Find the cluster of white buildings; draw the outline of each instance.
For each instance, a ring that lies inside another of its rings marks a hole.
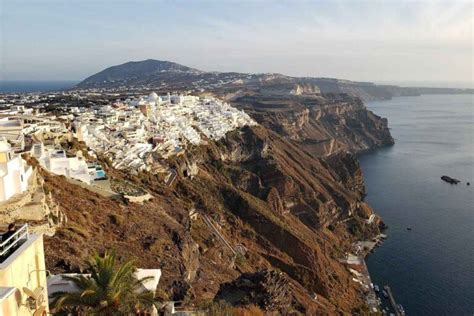
[[[98,164],[88,164],[80,152],[74,156],[68,156],[59,144],[58,140],[64,137],[67,139],[70,132],[64,122],[70,121],[75,117],[70,114],[64,117],[58,117],[49,113],[37,113],[32,115],[28,108],[23,108],[19,106],[12,106],[0,114],[0,202],[5,202],[16,195],[20,195],[28,190],[28,181],[32,173],[32,167],[27,165],[26,161],[21,158],[20,153],[30,153],[32,157],[36,158],[42,167],[52,173],[72,178],[90,184],[94,181],[107,178],[104,171]],[[44,140],[55,144],[46,146],[42,144]]]
[[[188,147],[204,144],[209,140],[218,141],[229,132],[242,127],[258,124],[245,113],[214,97],[202,97],[187,95],[159,95],[152,93],[147,96],[131,96],[127,99],[106,105],[76,107],[65,104],[54,113],[43,111],[37,107],[34,114],[30,108],[22,105],[11,105],[0,111],[0,141],[5,139],[5,145],[14,153],[29,151],[39,162],[42,167],[55,174],[62,175],[90,184],[95,180],[106,178],[105,173],[100,166],[88,164],[80,152],[77,156],[68,156],[59,144],[63,141],[70,140],[73,136],[82,141],[90,148],[89,155],[99,154],[108,158],[114,168],[138,171],[156,169],[159,161],[184,152]]]
[[[62,175],[90,184],[94,181],[105,177],[105,173],[100,166],[93,164],[88,164],[80,151],[76,155],[68,157],[65,150],[61,148],[55,148],[50,146],[46,146],[42,143],[35,143],[31,149],[31,155],[36,158],[43,168],[57,175]]]
[[[202,144],[206,139],[213,140],[218,140],[224,137],[227,132],[248,125],[257,125],[245,112],[239,110],[216,98],[178,95],[169,95],[159,96],[152,92],[149,96],[117,103],[110,106],[103,106],[95,110],[71,109],[77,116],[74,122],[75,135],[79,140],[84,142],[95,151],[108,157],[116,168],[120,169],[131,168],[135,170],[149,170],[146,157],[153,152],[164,158],[179,154],[185,150],[187,146]]]
[[[0,113],[0,139],[5,139],[11,144],[15,152],[22,152],[25,148],[25,135],[33,136],[37,139],[41,139],[43,133],[54,134],[64,134],[68,132],[65,125],[62,121],[66,121],[70,117],[65,117],[59,118],[54,115],[36,114],[27,114],[14,112],[1,115]],[[29,111],[25,111],[25,113],[29,113]],[[61,121],[57,119],[63,119]]]

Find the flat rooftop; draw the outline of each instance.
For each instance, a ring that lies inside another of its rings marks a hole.
[[[22,127],[22,124],[20,120],[0,120],[0,127]]]

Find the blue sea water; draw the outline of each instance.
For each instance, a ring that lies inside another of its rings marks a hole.
[[[0,80],[0,93],[21,93],[38,92],[59,91],[71,88],[77,84],[77,81],[18,81]]]
[[[367,200],[389,227],[387,241],[367,258],[367,263],[374,283],[380,285],[390,284],[396,300],[404,306],[408,315],[474,315],[474,104],[473,95],[423,95],[418,97],[401,97],[386,101],[369,102],[366,106],[378,115],[388,118],[395,145],[362,155],[360,159],[366,183]],[[457,185],[451,185],[440,180],[441,175],[447,175],[463,181]],[[466,182],[472,183],[467,187]]]

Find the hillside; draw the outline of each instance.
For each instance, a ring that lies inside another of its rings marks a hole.
[[[171,62],[148,59],[143,61],[129,62],[119,65],[110,67],[98,73],[87,78],[77,85],[78,89],[108,88],[113,89],[165,89],[193,91],[212,90],[219,90],[225,88],[273,85],[277,84],[290,85],[303,85],[308,84],[316,86],[321,93],[342,93],[365,100],[377,100],[388,99],[398,96],[416,96],[422,94],[455,94],[474,93],[474,89],[406,87],[379,85],[373,83],[327,78],[304,77],[300,78],[287,76],[279,74],[251,74],[231,72],[208,72],[195,69]]]
[[[379,220],[369,225],[366,220],[373,212],[363,200],[364,190],[362,172],[354,153],[393,143],[386,121],[369,112],[360,101],[346,96],[319,97],[311,87],[299,88],[299,93],[307,92],[313,95],[269,96],[260,94],[251,87],[245,92],[239,91],[239,97],[231,101],[233,105],[246,109],[261,125],[230,132],[224,140],[190,148],[184,155],[168,159],[169,164],[179,173],[172,187],[166,186],[160,176],[142,172],[137,175],[114,169],[103,159],[108,175],[146,188],[154,198],[142,205],[102,197],[70,183],[63,178],[44,173],[46,191],[50,192],[69,221],[52,237],[46,238],[45,245],[48,269],[54,272],[82,271],[84,259],[97,251],[114,248],[121,258],[134,258],[141,268],[162,268],[161,288],[171,299],[183,301],[189,306],[197,306],[218,298],[227,300],[236,305],[253,303],[268,311],[283,314],[363,314],[366,309],[364,292],[340,260],[354,241],[371,237],[379,232]],[[240,293],[239,285],[261,279],[257,296],[237,298],[229,293]],[[286,284],[276,289],[271,284]],[[318,303],[313,300],[314,293],[318,294]],[[269,90],[279,91],[280,86]]]
[[[106,85],[113,84],[117,82],[127,82],[131,83],[136,80],[140,80],[148,78],[158,78],[164,74],[197,74],[201,73],[199,70],[188,67],[172,62],[148,59],[148,60],[134,62],[133,61],[107,68],[87,78],[78,84],[78,87],[86,87],[92,85]]]

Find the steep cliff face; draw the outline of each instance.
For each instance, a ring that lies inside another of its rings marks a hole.
[[[394,144],[387,125],[387,120],[379,117],[372,112],[367,110],[359,100],[355,100],[335,105],[325,105],[315,108],[311,108],[309,124],[305,125],[300,134],[300,139],[306,144],[315,148],[313,149],[315,153],[328,155],[341,150],[355,153],[369,149]]]
[[[233,101],[252,115],[262,125],[278,133],[282,136],[294,140],[304,147],[312,154],[317,156],[330,155],[339,151],[346,151],[354,153],[374,148],[393,144],[393,139],[390,134],[386,119],[381,118],[366,108],[360,99],[335,95],[328,95],[324,97],[292,97],[288,99],[254,96],[240,96]]]
[[[350,243],[359,237],[356,232],[362,232],[369,235],[378,231],[376,226],[365,227],[366,211],[371,209],[360,200],[363,189],[359,166],[353,155],[341,152],[328,158],[312,156],[289,140],[285,140],[276,133],[261,127],[257,127],[230,134],[225,140],[205,150],[199,149],[176,161],[177,165],[189,160],[197,161],[201,169],[199,175],[192,180],[180,181],[175,190],[179,196],[190,198],[195,209],[216,219],[223,233],[234,247],[241,245],[248,250],[245,257],[248,263],[238,267],[244,271],[253,273],[261,269],[278,269],[286,273],[305,294],[295,305],[279,312],[286,313],[299,306],[301,312],[307,312],[315,307],[309,296],[317,292],[326,302],[325,311],[340,309],[348,312],[362,305],[359,289],[351,284],[346,268],[338,261],[350,247]],[[338,165],[345,166],[340,171],[333,170]],[[195,290],[203,283],[196,282]]]
[[[229,132],[225,139],[202,146],[189,148],[184,155],[172,158],[167,162],[177,171],[178,176],[172,187],[167,187],[160,176],[147,173],[134,175],[108,167],[106,171],[113,178],[126,180],[147,189],[154,198],[144,204],[128,204],[99,196],[69,183],[62,178],[44,173],[46,190],[50,192],[68,218],[68,222],[54,237],[46,239],[48,268],[54,271],[76,271],[81,269],[82,260],[94,252],[114,248],[121,258],[136,258],[139,266],[147,268],[161,268],[164,273],[159,285],[173,299],[196,305],[216,297],[237,304],[254,303],[267,310],[284,314],[297,313],[310,314],[361,313],[365,303],[360,286],[354,282],[346,267],[339,261],[355,240],[378,233],[378,226],[365,221],[373,212],[363,200],[364,184],[359,164],[352,152],[392,143],[385,121],[372,114],[357,100],[322,97],[293,96],[288,99],[276,99],[259,96],[257,98],[242,97],[232,102],[248,111],[262,125]],[[237,303],[228,291],[243,280],[254,280],[255,302],[246,297]],[[275,293],[273,285],[287,282],[292,294],[284,305],[277,302],[282,293]],[[275,270],[283,271],[284,277],[269,271]],[[313,300],[314,294],[318,294],[318,301]]]
[[[291,92],[291,94],[296,95],[318,95],[322,94],[320,89],[317,85],[308,83],[298,83],[300,84],[296,84],[294,88]]]

